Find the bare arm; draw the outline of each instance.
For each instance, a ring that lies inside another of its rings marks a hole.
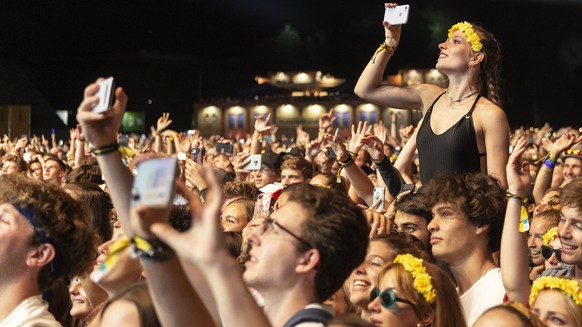
[[[509,198],[508,201],[501,240],[500,261],[503,282],[509,301],[517,301],[523,303],[527,303],[531,287],[529,280],[529,271],[527,239],[527,232],[519,232],[520,218],[522,203],[518,198]],[[509,185],[509,193],[524,199],[527,197],[530,184],[529,166],[527,162],[521,162],[521,157],[525,150],[527,140],[522,137],[518,142],[511,156],[507,165],[507,174]]]
[[[269,132],[271,128],[268,124],[272,114],[269,113],[266,118],[259,114],[255,119],[254,127],[254,131],[251,138],[251,147],[250,154],[261,154],[261,145],[263,133]]]
[[[509,155],[509,136],[510,134],[509,125],[505,114],[499,107],[495,106],[487,111],[480,119],[482,126],[485,144],[485,148],[487,156],[487,173],[500,181],[503,188],[507,189],[506,167]]]
[[[209,198],[201,214],[193,215],[193,225],[186,233],[179,233],[166,224],[156,224],[152,226],[152,232],[173,248],[184,262],[199,270],[207,281],[218,306],[221,318],[225,326],[270,326],[266,317],[255,301],[243,280],[238,264],[230,255],[224,245],[223,234],[220,230],[218,217],[222,201],[222,193],[221,188],[211,169],[207,167],[204,174],[208,179],[210,191]],[[199,319],[193,311],[190,319]],[[196,207],[192,203],[195,198],[191,198],[191,208]],[[181,294],[173,294],[173,295],[181,298]],[[182,297],[187,302],[187,297]]]
[[[542,163],[540,170],[537,175],[534,186],[533,193],[534,198],[537,206],[541,200],[546,191],[551,187],[554,167],[549,162],[548,165]],[[548,151],[548,158],[553,158],[555,162],[562,152],[568,149],[577,142],[579,142],[581,137],[577,138],[575,133],[566,133],[559,138],[556,142],[552,143]]]

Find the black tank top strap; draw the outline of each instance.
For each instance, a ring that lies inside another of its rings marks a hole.
[[[430,113],[432,110],[437,101],[446,93],[446,91],[442,93],[438,96],[437,97],[431,105],[427,111],[427,113]]]
[[[472,115],[473,112],[479,99],[481,98],[481,95],[479,94],[468,113],[466,115],[467,118]]]

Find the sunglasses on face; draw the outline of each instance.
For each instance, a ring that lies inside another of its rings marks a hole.
[[[566,151],[566,154],[569,155],[579,155],[581,154],[581,150],[579,149],[570,149]]]
[[[393,307],[396,302],[407,303],[412,305],[413,303],[405,299],[397,297],[392,289],[387,289],[381,292],[378,288],[373,288],[370,294],[370,302],[374,301],[378,296],[380,299],[380,303],[384,308],[388,309]]]
[[[547,260],[551,258],[551,257],[555,252],[556,257],[558,261],[562,262],[561,258],[562,250],[560,249],[553,249],[552,247],[544,245],[542,245],[541,250],[542,257]]]

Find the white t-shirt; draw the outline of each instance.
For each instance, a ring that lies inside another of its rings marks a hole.
[[[464,316],[468,326],[472,326],[482,313],[488,309],[497,305],[502,304],[506,293],[502,282],[500,269],[496,268],[491,270],[484,275],[467,290],[464,294],[460,295],[460,299],[464,312]]]
[[[61,325],[48,310],[48,304],[42,300],[41,294],[36,296],[33,296],[21,302],[8,316],[4,321],[0,322],[0,327],[35,327],[39,326],[48,327],[60,327]]]

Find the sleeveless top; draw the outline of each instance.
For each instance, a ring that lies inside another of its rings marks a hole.
[[[487,154],[480,154],[478,149],[472,114],[478,101],[481,96],[479,95],[468,112],[458,122],[443,133],[438,135],[433,132],[430,122],[431,115],[434,105],[445,93],[441,93],[435,100],[426,113],[417,135],[417,146],[420,164],[420,174],[422,184],[426,187],[432,177],[445,174],[471,172],[481,172],[481,157]]]

